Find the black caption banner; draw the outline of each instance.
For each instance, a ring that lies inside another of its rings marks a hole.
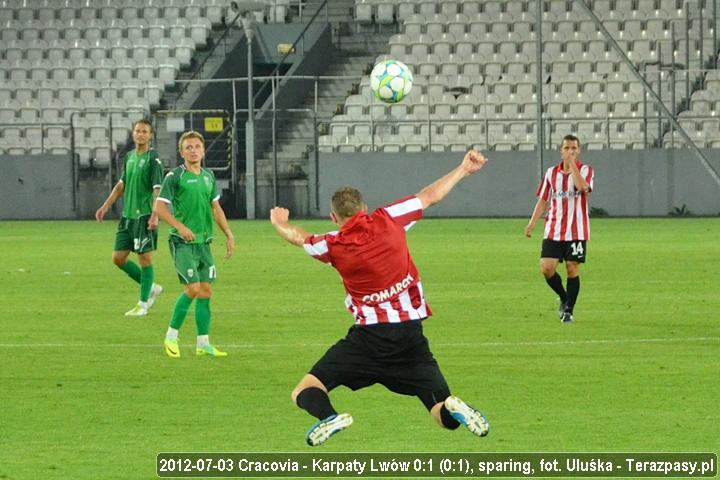
[[[562,452],[540,453],[308,453],[295,452],[281,453],[233,452],[226,453],[164,452],[158,454],[156,460],[156,473],[159,478],[185,478],[194,477],[217,478],[402,478],[557,477],[690,477],[707,478],[716,477],[718,468],[716,453],[630,453],[572,453]]]

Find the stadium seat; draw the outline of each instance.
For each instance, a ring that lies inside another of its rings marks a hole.
[[[417,13],[416,8],[417,3],[412,0],[399,0],[397,3],[397,18],[400,23],[410,18]]]
[[[375,19],[378,24],[385,24],[387,25],[395,23],[395,1],[385,0],[387,1],[380,1],[376,3],[376,15]]]
[[[190,30],[190,35],[197,48],[204,48],[207,44],[207,40],[211,27],[209,20],[203,17],[194,17],[191,23]]]
[[[372,24],[374,20],[374,3],[370,0],[356,0],[354,7],[354,20],[359,24]]]
[[[319,152],[324,153],[330,153],[334,151],[337,145],[337,143],[334,137],[330,135],[322,135],[318,137],[318,148]]]

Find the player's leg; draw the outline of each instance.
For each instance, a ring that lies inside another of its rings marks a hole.
[[[162,292],[162,288],[154,285],[153,281],[154,277],[154,273],[152,265],[151,252],[138,253],[138,262],[140,265],[140,298],[137,304],[124,315],[129,316],[146,316],[151,305],[149,301],[150,295],[153,288],[156,290],[157,295]]]
[[[129,220],[124,217],[120,219],[116,233],[115,242],[112,256],[112,260],[115,265],[122,270],[132,279],[139,284],[141,281],[141,269],[136,263],[128,259],[130,253],[134,248],[132,235],[128,227]]]
[[[564,257],[566,261],[567,279],[567,288],[568,298],[566,307],[563,315],[561,318],[563,324],[574,321],[573,312],[580,290],[580,264],[585,262],[587,252],[586,250],[587,246],[586,241],[579,240],[566,242],[566,247],[564,253]]]
[[[212,294],[212,288],[211,283],[216,279],[216,271],[213,257],[210,248],[208,244],[194,245],[196,259],[198,263],[197,272],[197,276],[199,280],[197,284],[195,298],[195,317],[197,332],[196,354],[200,356],[205,355],[216,357],[220,357],[227,356],[227,353],[219,350],[210,343],[209,336],[211,321],[211,315],[210,302]]]
[[[478,436],[486,436],[489,432],[490,427],[488,421],[482,413],[456,396],[450,395],[443,402],[436,404],[431,412],[435,418],[436,414],[440,419],[441,424],[446,428],[454,429],[450,426],[447,426],[451,419],[458,423],[463,425],[472,433]]]
[[[138,257],[141,268],[141,278],[140,301],[146,304],[148,310],[155,304],[158,297],[162,294],[164,290],[162,286],[154,282],[155,277],[151,251],[140,253],[139,252]]]
[[[292,391],[291,397],[294,403],[319,420],[307,431],[306,440],[309,445],[314,446],[322,444],[333,435],[350,426],[353,422],[352,416],[346,413],[338,414],[330,402],[328,393],[341,384],[355,390],[374,384],[378,381],[374,373],[375,359],[368,354],[364,328],[351,327],[347,335],[327,350]]]
[[[142,272],[138,264],[129,259],[130,250],[115,250],[112,254],[112,262],[120,269],[124,272],[134,281],[140,284],[141,280]]]
[[[162,287],[154,282],[155,277],[152,259],[152,251],[146,251],[148,252],[138,253],[138,259],[141,269],[140,296],[140,302],[148,309],[152,307],[157,299],[163,291]]]
[[[482,412],[467,404],[458,397],[450,395],[450,391],[445,382],[444,378],[441,379],[445,386],[438,390],[431,391],[427,390],[416,394],[426,407],[437,424],[446,429],[453,430],[457,429],[460,425],[464,425],[467,429],[476,435],[481,436],[487,435],[489,431],[489,424]],[[442,374],[438,367],[435,373],[430,375],[430,377],[442,378]]]
[[[564,323],[574,321],[573,312],[580,290],[580,263],[572,261],[566,261],[567,279],[567,288],[568,298],[565,310],[565,314],[562,319]]]
[[[128,259],[130,251],[128,250],[114,250],[112,256],[112,260],[115,265],[126,273],[128,276],[139,284],[141,284],[142,274],[141,268],[134,262]],[[143,316],[147,314],[147,307],[143,302],[139,302],[134,307],[125,313],[126,316]]]
[[[387,369],[381,383],[396,393],[418,396],[435,421],[444,428],[455,430],[462,424],[476,435],[485,436],[490,428],[482,413],[450,394],[450,389],[440,368],[430,349],[428,339],[424,336],[422,322],[408,322],[408,324],[394,329],[395,342],[402,350],[403,365]]]
[[[297,405],[319,420],[307,431],[306,440],[309,445],[314,446],[322,444],[335,434],[350,426],[353,422],[352,416],[346,413],[338,414],[331,404],[326,386],[314,374],[310,373],[305,375],[291,393],[291,399]]]
[[[157,241],[157,229],[151,230],[148,228],[149,214],[136,220],[131,221],[132,227],[133,239],[135,250],[138,254],[138,259],[141,269],[140,294],[140,301],[147,311],[154,303],[156,298],[162,293],[162,287],[158,285],[154,284],[154,268],[152,262],[152,252],[156,249]]]
[[[306,374],[301,380],[291,393],[291,398],[294,404],[303,409],[318,419],[323,419],[337,414],[330,401],[327,388],[318,378],[311,374]]]
[[[482,412],[467,404],[459,398],[450,394],[450,390],[436,361],[433,358],[432,362],[426,362],[419,371],[415,369],[420,375],[413,383],[424,385],[430,389],[420,391],[417,395],[428,410],[433,418],[441,427],[452,430],[456,429],[462,424],[472,433],[479,436],[486,436],[489,431],[489,424]]]
[[[177,299],[171,317],[170,324],[166,333],[164,343],[166,354],[172,358],[176,358],[180,356],[178,341],[179,331],[184,322],[190,307],[197,294],[199,281],[195,272],[197,268],[193,255],[192,249],[192,245],[176,242],[171,239],[169,241],[170,249],[174,264],[179,280],[183,286],[183,291]]]
[[[561,277],[557,272],[557,266],[563,256],[562,249],[562,242],[559,242],[545,239],[542,244],[540,264],[540,270],[548,285],[557,295],[560,302],[558,312],[561,317],[567,301],[567,293],[563,285]]]
[[[227,356],[227,353],[219,350],[210,343],[209,336],[211,321],[210,301],[212,292],[211,283],[201,282],[198,284],[199,288],[195,302],[195,317],[197,333],[196,355],[201,356],[206,355],[214,357],[222,357]]]

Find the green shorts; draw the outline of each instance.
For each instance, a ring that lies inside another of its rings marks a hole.
[[[149,230],[147,225],[150,217],[149,214],[136,219],[129,219],[125,217],[121,217],[117,229],[114,247],[114,251],[132,251],[136,253],[144,253],[156,250],[157,241],[158,235],[157,230]]]
[[[214,261],[209,243],[197,244],[189,244],[177,239],[177,237],[171,236],[169,240],[170,251],[173,258],[176,271],[179,279],[182,284],[188,284],[200,282],[207,283],[213,283],[216,277],[216,270]]]

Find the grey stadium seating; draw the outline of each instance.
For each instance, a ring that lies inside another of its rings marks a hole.
[[[391,139],[393,150],[406,138],[407,150],[440,148],[425,136],[424,141],[416,137],[422,125],[433,124],[432,132],[449,132],[449,140],[439,139],[438,144],[450,150],[460,138],[468,147],[479,142],[495,150],[526,150],[534,147],[534,122],[536,117],[535,2],[524,0],[493,1],[355,0],[356,15],[362,22],[388,24],[392,17],[400,31],[389,39],[388,53],[375,59],[395,58],[409,65],[415,76],[415,90],[403,100],[406,112],[397,115],[372,97],[367,79],[361,79],[359,94],[347,98],[342,116],[331,121],[330,138],[322,141],[323,150],[338,150],[341,137],[335,137],[337,119],[350,132],[362,123],[376,130],[379,114],[392,137],[377,137],[376,149],[384,150],[383,139]],[[543,13],[544,113],[548,119],[551,145],[568,132],[582,133],[589,148],[644,148],[648,146],[673,146],[682,144],[678,135],[670,133],[668,119],[661,120],[650,95],[644,104],[644,88],[608,44],[591,19],[572,1],[548,0]],[[639,67],[646,65],[645,78],[671,111],[681,111],[686,105],[695,120],[693,134],[700,147],[717,147],[720,142],[718,123],[720,76],[717,70],[704,71],[719,54],[712,42],[712,21],[705,20],[701,37],[699,20],[692,17],[689,35],[685,38],[683,2],[674,0],[597,0],[588,2],[632,62]],[[656,67],[659,61],[688,70],[689,84],[703,83],[700,88],[686,96],[684,74],[669,75],[669,69]],[[674,24],[676,44],[671,44],[670,31]],[[689,52],[689,64],[685,62],[686,47]],[[343,145],[362,145],[358,142],[347,142]]]

